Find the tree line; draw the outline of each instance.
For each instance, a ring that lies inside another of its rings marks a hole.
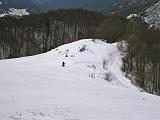
[[[129,38],[127,38],[129,46],[128,47],[128,53],[125,59],[124,60],[125,67],[125,71],[135,77],[135,82],[138,86],[142,88],[146,91],[153,94],[157,94],[160,95],[160,53],[159,55],[160,47],[160,30],[154,28],[150,28],[150,29],[142,27],[132,21],[128,23],[128,31],[127,31],[129,35],[127,37]]]
[[[79,39],[86,38],[91,38],[94,36],[97,26],[104,20],[106,16],[100,13],[79,9],[69,9],[65,10],[63,9],[59,9],[61,10],[51,11],[47,12],[49,13],[33,14],[28,16],[24,16],[21,18],[16,19],[18,18],[8,16],[1,18],[0,19],[0,59],[6,59],[10,58],[26,56],[33,55],[45,52],[50,50],[56,47],[69,42],[75,41]]]

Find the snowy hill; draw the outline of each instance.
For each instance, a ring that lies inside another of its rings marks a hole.
[[[153,26],[160,28],[160,0],[159,2],[152,6],[148,9],[146,10],[146,14],[145,21],[151,25],[155,25]]]
[[[30,13],[26,11],[28,10],[24,9],[20,9],[10,8],[9,11],[2,14],[0,14],[0,17],[9,16],[20,16],[20,17],[24,15],[29,15]]]
[[[31,1],[33,0],[0,0],[0,16],[2,17],[6,15],[17,16],[28,15],[30,13],[35,12],[37,8],[36,9],[36,5]]]
[[[82,40],[61,46],[47,53],[29,57],[0,61],[0,120],[160,120],[160,97],[140,92],[137,88],[132,85],[129,80],[125,78],[121,70],[122,60],[121,62],[122,57],[116,43],[112,44],[108,44],[99,40],[86,40]],[[65,67],[62,67],[62,62],[65,62]]]

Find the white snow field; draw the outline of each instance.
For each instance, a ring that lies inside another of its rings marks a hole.
[[[27,9],[22,9],[10,8],[9,11],[2,14],[0,14],[0,17],[4,17],[8,15],[9,16],[21,17],[25,15],[29,15],[31,13],[27,12]]]
[[[34,56],[15,59],[7,60],[1,60],[0,63],[0,120],[160,120],[160,97],[141,92],[135,87],[130,82],[127,78],[125,78],[121,70],[122,60],[121,62],[122,57],[116,43],[112,44],[108,44],[99,40],[86,39],[61,46],[49,52]],[[65,63],[65,67],[62,67],[63,60]],[[106,77],[109,81],[105,80]]]

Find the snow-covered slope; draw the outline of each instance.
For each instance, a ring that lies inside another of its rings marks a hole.
[[[127,78],[125,78],[120,68],[122,64],[120,53],[116,43],[112,44],[107,44],[99,40],[82,40],[61,46],[47,53],[29,57],[0,61],[0,120],[160,120],[160,97],[151,95],[145,93],[139,92],[137,88],[133,86]],[[62,67],[62,62],[65,62],[65,67]]]
[[[24,9],[20,9],[10,8],[8,12],[1,14],[0,13],[0,17],[9,16],[20,16],[20,17],[24,15],[29,15],[30,13],[26,11],[28,10]]]
[[[0,0],[0,16],[2,17],[6,15],[17,16],[28,15],[30,13],[36,12],[37,9],[36,5],[31,1],[33,0]]]
[[[155,25],[153,26],[160,28],[160,0],[159,2],[149,8],[146,12],[146,14],[145,21],[151,25]]]

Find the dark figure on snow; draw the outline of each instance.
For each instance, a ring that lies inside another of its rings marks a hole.
[[[62,67],[65,67],[65,62],[62,62]]]

